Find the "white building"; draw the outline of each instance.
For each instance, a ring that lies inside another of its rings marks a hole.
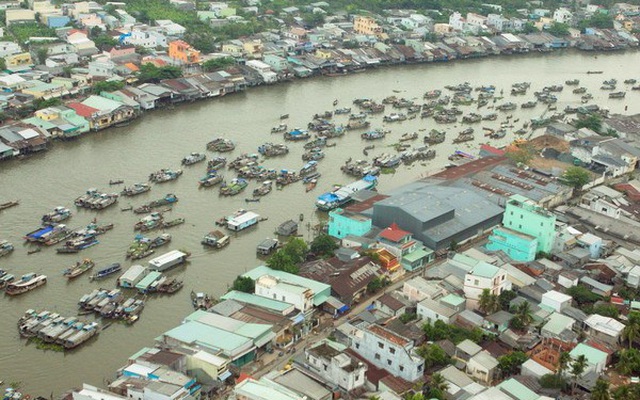
[[[88,63],[88,67],[89,75],[93,76],[104,77],[110,77],[114,75],[115,64],[107,58],[101,58],[92,61]]]
[[[541,305],[546,306],[553,310],[557,312],[561,312],[565,308],[571,305],[572,297],[554,290],[552,290],[543,294],[542,297]]]
[[[130,44],[135,46],[139,46],[147,48],[155,48],[160,47],[164,48],[168,47],[168,44],[166,36],[159,32],[152,30],[145,30],[136,28],[131,31],[129,36],[126,36],[123,40],[125,44]]]
[[[439,302],[429,299],[425,299],[417,304],[417,314],[420,320],[433,324],[438,320],[442,321],[448,324],[452,323],[457,311]]]
[[[409,300],[418,302],[427,299],[436,299],[447,294],[447,292],[439,283],[439,281],[427,280],[419,276],[405,282],[402,289],[403,296]]]
[[[487,351],[483,350],[471,357],[467,363],[466,371],[470,376],[483,383],[489,383],[493,381],[498,365],[498,361]]]
[[[265,83],[269,84],[277,82],[277,74],[272,71],[271,67],[267,64],[261,61],[257,60],[250,60],[246,62],[246,66],[254,70],[261,76]]]
[[[560,7],[554,11],[553,18],[555,22],[570,25],[574,24],[573,23],[573,17],[574,19],[573,13],[566,8],[562,7]]]
[[[263,275],[255,281],[255,294],[264,297],[294,305],[295,308],[303,312],[313,309],[313,301],[314,293],[310,288],[282,281],[270,275]]]
[[[422,378],[424,366],[424,359],[417,355],[412,341],[386,329],[384,327],[374,324],[364,327],[356,327],[347,323],[342,329],[345,330],[350,339],[350,344],[351,348],[371,363],[379,368],[384,369],[393,375],[412,382]]]
[[[512,289],[512,283],[507,278],[507,272],[501,268],[495,266],[481,261],[476,264],[465,276],[464,287],[464,291],[468,306],[472,308],[476,308],[479,299],[485,289],[489,290],[491,294],[500,295],[503,291]]]
[[[20,46],[16,43],[8,41],[4,41],[0,42],[0,57],[4,57],[15,54],[21,53],[23,52]]]
[[[317,374],[330,383],[338,386],[345,391],[350,392],[364,386],[366,380],[365,375],[367,368],[366,364],[361,362],[344,352],[346,347],[338,343],[326,339],[311,345],[313,346],[305,350],[305,356],[307,365]]]
[[[593,337],[611,344],[619,344],[625,325],[613,318],[607,317],[597,314],[592,314],[584,322],[588,334]]]
[[[156,23],[161,31],[167,35],[173,37],[182,37],[186,31],[186,28],[170,20],[157,20]]]

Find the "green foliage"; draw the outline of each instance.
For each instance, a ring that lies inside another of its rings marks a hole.
[[[619,350],[618,357],[618,361],[616,364],[616,368],[621,374],[629,376],[633,375],[637,375],[640,371],[640,351],[634,348],[627,349]]]
[[[425,369],[429,370],[430,369],[443,367],[451,363],[451,358],[447,354],[441,347],[434,344],[424,344],[417,349],[417,354],[422,357],[425,361]]]
[[[591,400],[610,400],[611,396],[610,395],[609,381],[601,377],[597,379],[595,386],[592,390],[591,395]]]
[[[636,311],[631,311],[627,316],[627,324],[622,333],[623,338],[627,340],[630,349],[631,349],[636,338],[640,337],[640,313]]]
[[[612,396],[614,400],[635,400],[640,399],[640,385],[634,384],[626,385],[620,386],[613,390]]]
[[[329,256],[333,256],[335,251],[339,246],[331,236],[323,233],[314,238],[310,245],[310,249],[311,253],[321,257]]]
[[[498,297],[498,302],[500,306],[500,309],[504,311],[508,311],[510,308],[510,302],[517,297],[517,293],[511,290],[504,290]]]
[[[427,394],[430,399],[436,399],[443,400],[447,398],[446,395],[447,390],[449,387],[449,385],[442,375],[440,373],[436,373],[432,375],[432,376],[428,384],[428,389]]]
[[[526,329],[533,321],[533,316],[530,307],[530,302],[525,301],[516,306],[514,312],[514,316],[510,322],[510,326],[515,329],[522,330]]]
[[[46,99],[48,100],[40,99],[36,99],[32,102],[36,110],[44,109],[44,108],[56,106],[62,104],[61,100],[57,98]]]
[[[55,37],[55,30],[44,25],[33,22],[35,23],[31,23],[13,24],[8,28],[9,31],[16,39],[21,45],[25,45],[28,41],[30,37]]]
[[[310,13],[303,13],[302,16],[305,26],[309,28],[314,28],[318,26],[323,24],[325,21],[324,14],[320,13],[308,12]]]
[[[138,79],[140,83],[144,83],[149,82],[157,83],[164,79],[172,79],[182,77],[182,71],[179,67],[171,66],[156,67],[155,65],[150,63],[146,63],[141,66],[138,75]]]
[[[127,2],[126,9],[129,13],[141,22],[147,23],[158,20],[167,19],[186,27],[188,25],[198,21],[196,12],[180,10],[175,7],[167,0],[132,0]]]
[[[532,146],[528,145],[523,145],[514,149],[510,149],[504,154],[508,158],[516,165],[521,164],[525,165],[529,164],[532,159],[534,158],[535,154],[535,150]]]
[[[498,311],[501,307],[499,301],[498,296],[492,293],[491,293],[489,289],[484,289],[479,299],[478,307],[480,311],[481,311],[486,315],[491,314]]]
[[[510,376],[515,374],[520,371],[520,367],[528,358],[525,352],[519,351],[513,351],[499,358],[498,359],[498,367],[504,376]]]
[[[4,58],[0,57],[0,71],[4,71],[6,68],[6,62]]]
[[[48,52],[47,48],[43,47],[37,49],[36,54],[38,64],[44,64],[48,56]]]
[[[595,114],[590,114],[582,118],[581,118],[574,124],[577,129],[586,128],[590,129],[598,134],[602,129],[602,118]]]
[[[118,45],[118,41],[112,37],[108,35],[104,34],[100,34],[92,38],[97,48],[103,50],[109,47],[113,47],[117,45]]]
[[[298,274],[299,266],[306,258],[308,251],[308,247],[305,241],[299,238],[292,238],[280,249],[270,257],[266,262],[267,266],[274,269],[296,274]]]
[[[539,380],[540,385],[544,388],[549,389],[555,389],[564,390],[568,389],[568,382],[563,376],[554,374],[549,374],[542,376]]]
[[[584,31],[584,29],[590,27],[602,29],[608,29],[613,28],[613,19],[611,15],[600,12],[596,12],[591,18],[583,19],[578,25],[579,28]]]
[[[372,294],[377,292],[386,286],[390,283],[388,279],[385,277],[377,277],[367,284],[367,289],[366,289],[368,293]]]
[[[521,31],[525,34],[529,34],[532,33],[539,32],[539,31],[532,22],[527,22],[523,27],[523,31]]]
[[[222,57],[220,58],[216,58],[208,60],[203,63],[202,67],[204,71],[208,72],[220,70],[235,64],[235,60],[231,57]]]
[[[478,327],[471,330],[459,327],[455,325],[449,325],[439,319],[434,324],[426,323],[422,328],[428,341],[435,341],[447,339],[452,341],[453,343],[457,344],[467,339],[477,343],[482,341],[484,334]]]
[[[571,374],[573,377],[573,388],[572,393],[577,386],[577,381],[579,377],[583,374],[587,366],[587,360],[585,355],[579,355],[573,362],[571,365]]]
[[[560,37],[568,36],[569,34],[569,27],[568,25],[563,23],[553,22],[549,28],[548,27],[547,32],[555,36]]]
[[[405,324],[411,321],[416,320],[418,316],[417,315],[416,313],[404,313],[399,318],[402,323]]]
[[[619,315],[619,311],[617,307],[611,304],[600,304],[598,305],[593,307],[593,313],[612,318],[617,318]]]
[[[125,82],[117,81],[101,81],[94,84],[91,89],[93,93],[98,94],[102,92],[110,92],[122,89],[125,85]]]
[[[575,166],[571,167],[567,168],[562,176],[562,181],[566,184],[575,188],[580,188],[586,184],[592,179],[588,171],[583,168]]]
[[[602,297],[592,292],[585,286],[580,284],[570,288],[566,290],[566,294],[573,297],[573,298],[579,305],[592,304],[601,299]]]
[[[234,281],[232,286],[232,290],[235,290],[247,293],[254,293],[255,287],[255,282],[250,278],[239,275]]]

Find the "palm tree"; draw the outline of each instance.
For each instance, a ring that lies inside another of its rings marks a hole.
[[[528,301],[524,301],[517,307],[516,314],[517,317],[524,326],[527,327],[533,322],[533,316],[531,310],[530,305]]]
[[[591,400],[610,400],[609,386],[609,382],[605,379],[599,378],[596,382],[594,388],[591,393]]]
[[[490,314],[496,312],[500,306],[497,295],[491,293],[489,289],[484,289],[480,297],[478,306],[481,311],[486,314]]]
[[[640,336],[640,313],[636,312],[632,312],[628,314],[628,318],[627,325],[624,329],[622,333],[624,338],[628,340],[628,344],[629,348],[631,348],[635,339]]]
[[[616,400],[636,400],[635,393],[634,393],[629,385],[619,386],[614,392],[613,395],[613,399]]]
[[[428,395],[430,398],[445,399],[445,393],[449,387],[448,383],[440,373],[434,373],[432,376],[428,386],[429,386],[429,391]]]
[[[571,372],[573,376],[573,382],[572,395],[577,387],[577,381],[579,377],[583,374],[586,368],[587,364],[587,360],[585,355],[579,355],[574,361],[572,365]]]
[[[561,352],[559,357],[557,371],[557,375],[558,377],[562,375],[562,374],[566,369],[568,365],[571,360],[571,357],[569,353],[565,351],[566,352]]]

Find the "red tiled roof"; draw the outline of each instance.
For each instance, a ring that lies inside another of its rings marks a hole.
[[[99,111],[100,110],[85,105],[81,103],[77,102],[72,102],[67,104],[67,107],[74,109],[78,115],[87,118],[85,117],[90,117],[95,113]]]
[[[485,157],[466,163],[456,167],[450,168],[435,174],[429,177],[439,178],[449,180],[456,179],[485,170],[498,164],[505,162],[506,157],[502,156],[497,157]]]
[[[253,378],[251,376],[245,373],[240,373],[239,377],[236,380],[236,384],[238,384],[247,379]]]
[[[401,346],[405,346],[408,342],[407,340],[386,330],[380,326],[376,325],[370,325],[368,328],[369,331],[393,343]]]
[[[387,228],[380,232],[380,237],[395,242],[399,242],[403,238],[412,233],[403,230],[394,222]]]
[[[397,394],[402,395],[412,389],[413,389],[414,384],[401,378],[391,375],[381,378],[380,382]]]
[[[489,153],[501,156],[505,154],[505,151],[486,144],[482,144],[480,148],[485,151]]]

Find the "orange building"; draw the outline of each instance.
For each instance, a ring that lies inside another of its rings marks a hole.
[[[378,36],[382,33],[382,29],[373,18],[366,16],[356,16],[353,21],[354,25],[354,32],[367,35],[374,35]]]
[[[382,268],[386,277],[392,281],[395,281],[404,275],[404,270],[399,262],[397,257],[385,248],[381,248],[377,250],[376,249],[375,253],[378,259],[378,263]]]
[[[200,51],[196,50],[190,45],[186,42],[182,40],[177,40],[169,43],[169,47],[168,54],[170,58],[181,61],[187,64],[191,64],[200,62]]]

